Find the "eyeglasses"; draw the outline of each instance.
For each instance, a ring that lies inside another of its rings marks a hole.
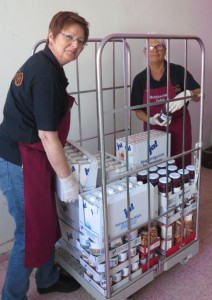
[[[79,39],[75,39],[71,34],[67,34],[60,32],[60,34],[66,38],[70,43],[74,43],[76,41],[78,46],[81,48],[87,45],[85,44],[84,40]]]
[[[166,48],[165,47],[164,45],[157,45],[153,46],[149,46],[149,52],[153,52],[154,50],[158,51],[162,51]]]

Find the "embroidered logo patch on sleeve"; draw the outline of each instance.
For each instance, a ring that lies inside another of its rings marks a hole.
[[[14,82],[16,86],[20,86],[22,84],[23,80],[23,73],[21,72],[17,72],[14,79]]]

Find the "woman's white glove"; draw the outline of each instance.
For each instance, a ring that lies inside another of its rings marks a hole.
[[[176,111],[180,109],[184,106],[184,103],[190,101],[193,95],[192,91],[188,90],[187,90],[185,91],[184,91],[175,96],[174,100],[175,99],[189,97],[190,95],[190,98],[187,98],[186,101],[183,99],[175,101],[173,101],[169,102],[169,111],[170,113],[174,113]],[[168,109],[168,104],[166,104],[166,109]]]
[[[61,183],[63,192],[63,197],[62,201],[67,202],[65,203],[75,202],[76,199],[78,199],[80,185],[79,184],[76,180],[72,174],[66,178],[63,179],[59,179]]]
[[[152,117],[150,117],[149,121],[151,125],[153,125],[166,126],[167,125],[167,121],[166,120],[161,122],[160,122],[158,118],[160,114],[158,113],[156,114]]]

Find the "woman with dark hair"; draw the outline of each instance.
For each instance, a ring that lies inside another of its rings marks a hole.
[[[61,276],[54,261],[55,255],[55,244],[61,236],[56,209],[54,189],[55,175],[59,177],[64,190],[64,201],[69,202],[77,200],[80,185],[73,178],[65,157],[63,148],[66,142],[70,124],[70,110],[74,102],[73,98],[69,96],[66,90],[68,83],[63,67],[66,64],[76,59],[82,51],[88,39],[89,33],[88,22],[76,13],[70,12],[59,12],[53,17],[49,26],[47,43],[44,49],[30,57],[22,66],[15,75],[11,83],[4,108],[4,114],[3,121],[0,126],[0,187],[8,202],[8,209],[15,221],[15,239],[13,248],[11,252],[2,293],[2,300],[26,300],[29,287],[29,278],[33,268],[37,268],[35,276],[38,292],[42,294],[52,292],[72,292],[81,286],[73,279]]]

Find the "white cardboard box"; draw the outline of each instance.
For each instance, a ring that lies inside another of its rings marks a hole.
[[[67,241],[62,238],[59,241],[59,246],[66,250],[66,251],[79,261],[80,261],[81,252],[80,251],[77,247],[72,244],[68,243]]]
[[[79,238],[79,231],[76,230],[70,226],[62,220],[59,217],[60,228],[61,230],[62,238],[68,242],[70,244],[75,245],[73,246],[77,247],[77,241]]]
[[[109,251],[109,258],[115,257],[121,253],[128,251],[129,246],[131,248],[132,248],[136,247],[141,244],[141,235],[133,240],[132,239],[128,245],[128,243],[124,243],[124,244],[114,249]],[[79,241],[77,241],[77,247],[81,253],[83,255],[88,257],[90,261],[91,261],[96,264],[99,264],[105,262],[105,253],[98,256],[93,256],[95,255],[90,254],[90,252],[82,248]]]
[[[103,207],[102,199],[94,199],[91,192],[79,195],[79,211],[80,231],[83,231],[91,239],[96,243],[98,243],[104,249],[104,230]],[[114,239],[123,235],[127,232],[128,220],[127,197],[127,189],[121,191],[115,190],[115,185],[119,188],[121,184],[125,184],[125,180],[119,180],[108,185],[109,189],[114,190],[114,193],[107,195],[107,202],[108,232],[110,239]],[[148,184],[139,184],[133,180],[132,188],[129,189],[130,204],[131,230],[143,226],[148,220]],[[154,218],[158,216],[158,194],[150,183],[150,206],[151,208],[150,217]],[[101,187],[95,190],[97,191],[101,191]]]
[[[117,157],[112,155],[108,153],[105,153],[105,170],[106,178],[107,180],[111,180],[115,178],[116,176],[121,175],[123,175],[124,178],[124,175],[127,171],[127,166],[125,162],[123,160],[117,159]],[[102,184],[102,171],[101,166],[100,153],[97,154],[93,156],[98,160],[98,166],[97,183],[97,187],[100,187]],[[131,164],[129,164],[128,169],[130,171],[137,168],[137,167]]]
[[[195,187],[194,185],[190,185],[184,189],[184,190],[185,191],[181,190],[178,192],[167,197],[160,195],[158,197],[159,205],[160,209],[166,209],[177,206],[181,204],[182,204],[183,198],[184,196],[184,203],[185,203],[195,197]]]
[[[149,132],[147,131],[132,135],[128,137],[128,159],[129,163],[139,166],[144,166],[148,165],[148,154],[149,156],[149,164],[153,163],[158,162],[158,163],[169,156],[170,156],[170,148],[171,136],[172,135],[168,134],[168,146],[167,143],[167,136],[166,132],[161,131],[157,130],[150,130]],[[125,137],[121,137],[123,138],[116,139],[116,155],[117,159],[126,160],[126,141]],[[148,139],[148,132],[149,134],[149,145],[147,145]],[[166,152],[168,147],[168,153]]]
[[[65,154],[71,171],[76,179],[80,184],[83,190],[90,190],[96,188],[97,177],[98,167],[98,163],[96,159],[87,151],[78,145],[78,144],[71,140],[71,141],[68,142],[64,148]],[[63,192],[62,187],[60,181],[58,177],[56,177],[56,192],[58,196],[62,201],[63,199]]]
[[[74,202],[70,203],[66,203],[57,198],[56,200],[56,204],[58,217],[64,221],[75,230],[78,231],[79,229],[79,201],[77,200]]]

